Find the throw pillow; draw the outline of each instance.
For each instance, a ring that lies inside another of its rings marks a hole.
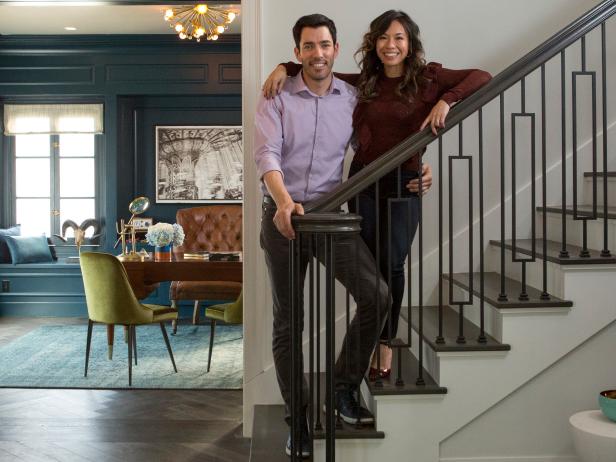
[[[12,227],[7,229],[0,229],[0,263],[11,263],[11,257],[8,246],[5,239],[5,236],[17,236],[21,235],[21,225],[16,225]]]
[[[52,256],[47,243],[47,238],[44,236],[7,236],[5,237],[11,256],[13,264],[34,263],[52,262]]]

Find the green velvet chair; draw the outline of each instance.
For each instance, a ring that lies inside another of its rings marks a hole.
[[[210,368],[214,339],[216,323],[218,321],[222,321],[228,324],[242,324],[243,320],[243,295],[241,291],[235,302],[208,306],[205,311],[205,316],[210,318],[210,324],[211,328],[210,335],[210,346],[208,356],[207,372],[209,372]]]
[[[135,353],[135,365],[137,361],[135,326],[155,323],[159,323],[166,346],[175,372],[177,371],[172,351],[164,324],[165,321],[172,321],[177,319],[177,309],[158,305],[142,304],[137,300],[131,287],[125,269],[121,263],[115,256],[104,253],[82,252],[80,256],[80,262],[85,291],[89,319],[88,325],[84,376],[87,376],[92,331],[93,323],[99,323],[126,326],[128,335],[128,364],[129,386],[132,386],[132,354]]]

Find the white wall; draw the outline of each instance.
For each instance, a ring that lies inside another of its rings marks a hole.
[[[243,5],[243,72],[245,147],[245,189],[247,199],[245,203],[245,292],[246,306],[245,329],[245,431],[248,436],[251,432],[253,404],[279,402],[280,398],[273,375],[271,353],[271,309],[267,276],[258,242],[259,218],[258,198],[260,194],[251,155],[255,98],[254,93],[276,63],[293,59],[291,28],[299,16],[316,12],[326,14],[337,23],[341,53],[334,70],[352,72],[356,70],[352,56],[371,20],[388,8],[398,8],[407,11],[418,23],[421,29],[427,60],[440,62],[451,68],[479,67],[496,74],[507,66],[596,4],[597,0],[543,0],[539,2],[528,0],[417,0],[411,4],[398,0],[387,2],[361,2],[349,0],[325,1],[256,0]],[[434,231],[436,224],[436,195],[432,194],[424,203],[424,226]],[[487,149],[485,157],[493,159],[487,166],[488,173],[496,174],[498,152]],[[496,204],[495,181],[490,180],[486,194]],[[425,243],[425,249],[433,249],[435,242],[434,238]],[[496,113],[492,107],[486,110],[487,115]],[[428,154],[428,160],[434,163],[433,154]]]
[[[599,391],[616,388],[616,370],[613,366],[614,340],[616,336],[616,323],[612,323],[601,332],[479,417],[441,443],[441,460],[448,461],[493,460],[499,460],[514,456],[518,458],[533,457],[543,460],[559,460],[558,457],[575,455],[569,429],[568,418],[576,412],[591,409],[598,409],[597,399]]]

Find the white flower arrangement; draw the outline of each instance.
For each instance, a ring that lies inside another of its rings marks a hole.
[[[151,246],[162,247],[172,244],[178,246],[183,243],[185,236],[183,228],[177,223],[172,225],[168,223],[163,223],[161,222],[149,227],[146,236],[146,240]]]

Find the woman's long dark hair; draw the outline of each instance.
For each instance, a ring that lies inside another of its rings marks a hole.
[[[366,102],[377,96],[376,86],[379,75],[383,72],[383,66],[376,52],[376,44],[379,37],[385,33],[393,21],[397,20],[404,28],[408,37],[410,53],[404,61],[404,67],[403,78],[396,91],[403,98],[413,100],[419,89],[428,80],[421,74],[426,65],[424,58],[424,49],[420,38],[419,27],[406,13],[396,10],[389,10],[379,16],[372,21],[368,32],[364,36],[362,44],[354,55],[361,69],[357,87],[360,101]]]

